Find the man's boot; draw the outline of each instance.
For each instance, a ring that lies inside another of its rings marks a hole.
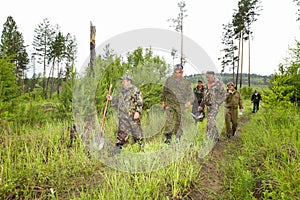
[[[113,156],[120,153],[122,148],[122,145],[121,144],[117,144],[114,150],[111,152],[111,156]]]
[[[169,144],[171,143],[172,135],[171,133],[167,133],[165,134],[166,140],[165,139],[164,143]]]
[[[236,131],[237,130],[232,130],[232,136],[234,136]]]

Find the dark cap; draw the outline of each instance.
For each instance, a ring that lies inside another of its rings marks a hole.
[[[202,80],[199,80],[197,81],[203,83]]]
[[[132,81],[132,76],[128,75],[125,75],[121,77],[120,80],[128,80]]]
[[[183,70],[183,66],[181,64],[177,64],[174,66],[174,70]]]
[[[207,71],[206,74],[209,75],[214,75],[215,74],[214,71]]]

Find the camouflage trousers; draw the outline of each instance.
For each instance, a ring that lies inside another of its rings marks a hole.
[[[238,113],[238,109],[236,108],[225,108],[225,118],[226,130],[226,134],[232,135],[233,131],[235,132],[237,128]],[[231,125],[232,122],[232,127]]]
[[[140,143],[142,139],[142,130],[140,122],[140,119],[135,120],[131,117],[121,117],[123,118],[119,118],[118,132],[116,145],[122,145],[126,143],[127,142],[129,137],[129,133],[131,133],[134,140],[134,142],[138,142]]]
[[[166,106],[166,119],[164,133],[165,135],[169,134],[173,135],[174,134],[178,137],[180,137],[182,134],[181,121],[183,117],[184,111],[184,106],[174,105],[176,106]]]
[[[208,137],[216,139],[219,138],[219,134],[217,129],[216,120],[216,119],[219,109],[220,106],[218,105],[214,105],[212,106],[208,106],[207,109],[207,122],[206,133]]]

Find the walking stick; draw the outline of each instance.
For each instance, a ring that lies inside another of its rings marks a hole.
[[[98,149],[99,150],[101,150],[103,147],[105,142],[104,139],[103,135],[104,135],[103,129],[104,123],[105,118],[108,105],[109,100],[107,98],[106,103],[103,114],[102,119],[100,126],[100,140],[98,146],[99,144]],[[110,84],[109,88],[108,95],[110,95],[112,87],[112,84]],[[97,146],[98,141],[94,141],[94,146]]]

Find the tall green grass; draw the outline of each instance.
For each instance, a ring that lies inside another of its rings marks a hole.
[[[155,136],[154,140],[148,139],[145,144],[145,152],[139,154],[147,156],[147,152],[157,151],[165,148],[183,148],[177,156],[173,155],[165,154],[166,157],[155,161],[163,164],[168,158],[175,157],[172,161],[155,170],[135,173],[128,171],[121,171],[110,167],[97,158],[90,154],[79,139],[71,148],[68,147],[69,141],[69,137],[67,131],[68,122],[46,123],[42,125],[20,125],[12,128],[12,132],[2,131],[0,137],[0,193],[1,199],[173,199],[177,198],[180,199],[187,198],[192,188],[200,182],[201,169],[201,165],[199,164],[198,153],[202,146],[205,127],[205,123],[197,125],[199,133],[194,137],[192,141],[188,141],[188,146],[180,146],[180,144],[174,144],[169,147],[166,147],[163,141],[162,135]],[[120,158],[127,153],[135,153],[133,146],[129,145],[124,147],[123,152],[115,158]],[[105,126],[106,135],[111,133],[116,127],[111,127],[109,120]],[[196,126],[185,126],[186,134]],[[188,136],[183,136],[183,141],[189,140]],[[174,151],[168,150],[166,152],[174,153]],[[161,120],[161,118],[154,118],[154,120]],[[151,130],[151,122],[148,129]],[[114,140],[112,134],[110,139]]]
[[[299,199],[300,197],[300,143],[299,139],[300,121],[299,110],[294,107],[279,107],[268,109],[264,109],[253,115],[252,120],[245,124],[242,130],[242,147],[231,146],[232,155],[229,156],[224,164],[226,171],[226,177],[224,180],[224,187],[227,191],[223,198],[230,199]]]

